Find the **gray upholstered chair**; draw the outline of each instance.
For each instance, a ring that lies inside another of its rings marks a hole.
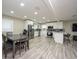
[[[6,59],[7,55],[8,52],[12,50],[13,47],[12,46],[7,40],[7,37],[6,36],[2,34],[3,46],[3,50],[5,57],[5,59]]]

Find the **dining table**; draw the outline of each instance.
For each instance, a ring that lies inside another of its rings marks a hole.
[[[23,40],[27,43],[25,44],[28,49],[29,49],[29,40],[27,35],[19,34],[14,34],[16,35],[7,36],[7,39],[12,41],[13,43],[13,59],[15,58],[15,43],[20,42],[22,40]],[[25,49],[26,51],[26,48]]]

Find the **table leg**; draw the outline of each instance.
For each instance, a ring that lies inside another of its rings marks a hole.
[[[27,40],[27,46],[29,50],[29,40]]]
[[[20,43],[19,53],[21,56],[21,41]]]
[[[15,42],[13,42],[13,59],[14,59],[15,55]]]
[[[28,42],[26,40],[25,42],[25,52],[26,50],[26,46],[27,48],[26,44],[27,45],[26,43]]]
[[[4,45],[4,49],[5,59],[7,58],[7,51],[6,48],[7,50],[6,44],[5,42]]]

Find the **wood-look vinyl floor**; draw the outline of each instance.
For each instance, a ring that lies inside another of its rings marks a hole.
[[[23,51],[21,56],[17,53],[15,57],[15,59],[77,59],[77,43],[76,42],[72,42],[68,43],[69,42],[64,42],[64,44],[59,44],[57,42],[56,44],[54,40],[50,38],[38,37],[37,38],[31,39],[30,42],[30,49],[25,52]],[[12,59],[12,55],[10,53],[7,58],[8,59]],[[4,57],[3,55],[3,59],[6,59]]]

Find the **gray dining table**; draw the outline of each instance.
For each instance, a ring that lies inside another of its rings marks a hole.
[[[16,35],[7,36],[7,38],[13,42],[13,59],[15,58],[15,44],[16,42],[20,42],[20,40],[24,40],[25,38],[27,48],[29,49],[29,41],[28,36],[20,34],[14,34]]]

